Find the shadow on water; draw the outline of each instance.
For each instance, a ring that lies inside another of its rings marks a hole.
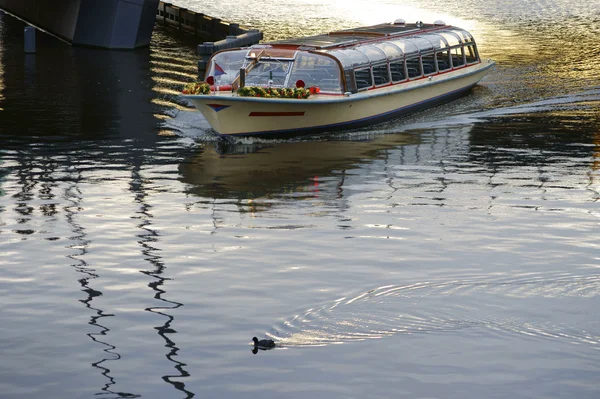
[[[161,121],[166,109],[171,109],[173,105],[170,100],[184,82],[190,80],[196,71],[192,61],[183,57],[188,54],[173,54],[162,41],[167,41],[161,34],[157,34],[152,47],[129,51],[109,51],[100,49],[73,47],[41,32],[37,33],[37,53],[25,54],[23,50],[23,23],[6,15],[0,15],[0,120],[0,138],[4,143],[28,141],[34,138],[44,142],[57,143],[79,139],[96,140],[117,138],[152,143],[161,133]]]
[[[181,164],[180,169],[182,181],[188,184],[188,192],[202,197],[250,199],[289,194],[299,197],[304,190],[307,197],[313,195],[319,190],[320,179],[333,176],[337,179],[336,188],[329,195],[335,196],[340,193],[347,172],[375,159],[385,158],[385,151],[405,145],[418,144],[420,140],[418,135],[397,133],[366,136],[359,140],[320,140],[271,142],[239,143],[223,141],[201,144],[198,153]]]

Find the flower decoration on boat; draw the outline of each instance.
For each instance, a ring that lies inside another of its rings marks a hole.
[[[240,87],[237,92],[239,96],[246,97],[280,98],[306,99],[312,94],[311,90],[303,88],[276,88],[268,87],[250,86]]]
[[[208,83],[204,82],[194,82],[187,84],[184,88],[182,92],[184,94],[198,95],[199,94],[209,94],[210,92],[210,86]]]

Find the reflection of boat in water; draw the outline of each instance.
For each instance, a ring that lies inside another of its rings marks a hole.
[[[286,142],[271,144],[259,144],[251,145],[224,143],[204,145],[197,155],[180,165],[183,182],[190,184],[189,192],[203,197],[249,199],[268,196],[274,194],[296,193],[311,190],[325,178],[334,175],[343,177],[345,171],[355,168],[365,162],[382,156],[384,150],[408,144],[415,144],[419,142],[419,135],[397,133],[382,135],[370,140],[355,141],[347,140]]]
[[[467,31],[437,21],[433,24],[414,23],[410,24],[399,19],[395,22],[334,32],[310,37],[291,39],[239,49],[224,50],[213,55],[208,63],[205,86],[183,91],[185,95],[206,118],[215,131],[223,135],[262,135],[311,133],[359,127],[379,122],[440,103],[461,95],[478,83],[488,73],[494,62],[481,62],[473,36]]]

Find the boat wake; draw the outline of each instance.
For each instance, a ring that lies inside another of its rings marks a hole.
[[[481,110],[464,112],[460,109],[464,106],[458,101],[449,108],[437,107],[441,112],[437,115],[431,112],[417,114],[413,120],[406,120],[407,123],[401,125],[402,131],[455,127],[461,125],[470,125],[478,123],[484,123],[494,119],[527,114],[560,111],[596,107],[600,106],[600,88],[578,93],[544,99],[532,102],[519,104],[518,105]]]
[[[344,297],[319,307],[309,309],[273,327],[267,335],[284,347],[320,346],[383,338],[389,335],[438,333],[468,329],[483,329],[501,334],[511,333],[540,338],[562,339],[572,343],[590,345],[593,349],[600,350],[600,331],[590,332],[583,329],[579,318],[566,325],[555,325],[551,323],[553,309],[544,314],[544,304],[553,299],[569,297],[570,306],[578,300],[589,305],[590,299],[600,295],[600,275],[576,276],[559,274],[553,275],[526,274],[518,277],[480,278],[383,286],[349,297]],[[525,320],[518,316],[529,307],[534,315]],[[589,314],[587,320],[595,320],[600,315]]]

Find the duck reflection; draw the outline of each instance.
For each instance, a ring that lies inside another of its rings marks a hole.
[[[273,347],[269,348],[257,347],[252,347],[254,348],[250,351],[254,354],[256,354],[260,351],[266,351],[274,349]]]
[[[409,144],[417,144],[421,141],[418,134],[393,133],[353,140],[301,141],[290,141],[275,143],[258,143],[248,144],[225,142],[203,144],[198,153],[180,165],[181,180],[188,184],[188,192],[198,196],[219,199],[230,199],[249,200],[253,211],[263,210],[251,200],[275,195],[294,194],[294,198],[307,198],[301,193],[308,193],[308,196],[333,196],[339,198],[343,195],[341,189],[346,172],[374,159],[385,157],[385,150]],[[334,178],[340,181],[332,189],[330,184],[325,187],[320,184],[327,178]],[[269,204],[262,204],[264,208]]]

